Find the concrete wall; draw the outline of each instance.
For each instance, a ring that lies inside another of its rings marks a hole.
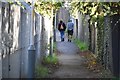
[[[28,63],[28,49],[30,42],[30,14],[26,12],[22,9],[21,10],[21,24],[20,33],[19,33],[21,37],[19,38],[21,51],[21,77],[27,77],[27,71],[28,65],[27,67]]]
[[[42,16],[41,15],[36,13],[35,16],[35,34],[36,32],[35,37],[35,42],[36,56],[36,65],[39,65],[41,61],[41,56],[42,58],[41,53],[41,47],[43,47],[39,44],[41,44],[41,40],[42,36],[41,38],[42,26]]]
[[[83,15],[78,12],[78,18],[77,16],[78,20],[78,39],[81,39],[82,34],[81,36],[82,32],[82,19],[83,17],[81,16]]]
[[[84,28],[83,34],[84,38],[84,42],[86,42],[86,44],[89,44],[89,26],[88,17],[89,16],[85,15],[84,24],[83,28]]]
[[[74,19],[74,31],[73,35],[76,39],[78,35],[78,19]]]
[[[42,19],[41,24],[42,22],[41,29],[41,37],[40,42],[41,40],[40,46],[41,44],[40,52],[41,50],[41,56],[45,56],[45,50],[46,52],[45,45],[46,41],[45,40],[45,33],[46,31],[44,27],[44,18],[42,16]],[[42,60],[42,57],[41,58]]]
[[[51,31],[50,33],[51,27],[50,29],[51,25],[51,21],[49,17],[44,17],[45,21],[44,19],[44,27],[45,31],[44,34],[45,46],[45,52],[46,50],[45,54],[48,55],[49,55],[50,51],[51,50],[47,48],[50,47],[47,45],[50,45],[50,41]]]
[[[2,20],[2,3],[0,1],[0,80],[2,77],[2,52],[1,54],[2,50],[2,45],[1,40],[2,42],[1,37],[1,32]]]
[[[75,34],[77,34],[77,38],[84,42],[87,42],[85,43],[89,44],[89,29],[88,25],[89,27],[88,18],[85,16],[87,15],[84,15],[78,12],[78,18],[77,16],[78,20],[78,31],[75,32],[79,32]]]
[[[10,21],[9,23],[10,19],[9,9],[10,9],[8,4],[6,3],[2,3],[2,23],[1,30],[2,28],[1,32],[2,38],[1,37],[3,44],[1,44],[5,47],[2,48],[2,55],[3,53],[2,59],[3,57],[2,62],[2,77],[4,78],[5,77],[9,77],[9,73],[10,69],[9,71],[10,64],[9,66],[10,62],[10,55],[9,57],[10,53],[10,50],[11,46],[9,46],[10,40],[10,36],[9,38],[10,32]]]
[[[13,4],[4,3],[0,3],[0,38],[1,39],[0,46],[0,78],[2,77],[3,78],[27,78],[28,70],[28,48],[30,44],[30,26],[31,20],[30,18],[31,14],[30,14],[25,10],[20,7],[20,6]],[[44,20],[44,19],[41,15],[37,14],[36,14],[34,18],[35,20],[34,25],[36,26],[33,26],[35,30],[34,29],[34,34],[35,42],[34,42],[36,49],[36,64],[38,64],[41,59],[41,56],[46,55],[45,53],[47,52],[47,46],[49,41],[48,40],[49,29],[47,28],[50,26],[46,25],[45,25],[47,22],[45,24]],[[4,55],[2,56],[1,55],[2,53]],[[3,46],[2,48],[1,50],[1,46]],[[1,43],[2,41],[2,45]],[[1,58],[2,57],[2,60]]]
[[[20,70],[20,61],[19,46],[19,35],[20,19],[20,7],[13,4],[14,5],[11,5],[7,3],[2,3],[2,8],[3,6],[2,11],[3,13],[2,14],[3,18],[2,16],[2,33],[0,34],[4,35],[2,37],[3,44],[1,44],[5,46],[4,47],[2,50],[3,57],[1,58],[3,58],[2,61],[2,77],[5,78],[19,78],[20,72],[19,74]]]
[[[20,22],[20,7],[16,5],[12,4],[14,5],[10,5],[10,25],[12,36],[12,45],[10,55],[10,66],[9,77],[12,78],[19,78],[20,74],[20,57],[19,42],[19,36]]]

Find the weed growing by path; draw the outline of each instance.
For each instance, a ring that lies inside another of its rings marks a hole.
[[[36,77],[39,78],[43,78],[47,76],[49,71],[48,68],[42,65],[38,66],[37,65],[36,72]]]
[[[43,58],[40,65],[38,67],[37,65],[36,72],[36,78],[46,78],[50,76],[48,75],[54,73],[55,69],[59,68],[60,65],[59,62],[57,55],[57,47],[55,41],[53,44],[53,53],[54,54],[50,55],[43,57]],[[49,48],[50,44],[49,46],[48,44],[48,50]]]
[[[53,53],[56,53],[57,48],[56,43],[55,41],[53,44]]]
[[[36,77],[39,78],[45,78],[49,77],[49,74],[52,74],[55,70],[56,69],[59,67],[59,62],[57,56],[58,55],[53,54],[53,56],[47,56],[43,58],[42,63],[40,66],[37,66],[36,71]]]
[[[84,42],[83,42],[78,39],[74,39],[75,44],[79,47],[81,51],[85,51],[88,50],[88,45]]]
[[[58,63],[58,59],[56,55],[54,53],[53,56],[48,56],[43,59],[43,63],[46,64],[54,64]]]

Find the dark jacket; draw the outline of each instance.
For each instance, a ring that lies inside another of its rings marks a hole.
[[[61,31],[65,31],[66,30],[66,26],[65,23],[59,23],[58,26],[58,30]],[[63,26],[63,29],[60,29],[61,25]]]

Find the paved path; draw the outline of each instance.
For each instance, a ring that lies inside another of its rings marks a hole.
[[[82,65],[82,63],[84,60],[82,57],[77,54],[79,51],[78,47],[76,47],[76,45],[72,42],[66,42],[68,41],[62,42],[58,41],[57,44],[57,48],[60,53],[61,53],[58,57],[60,63],[63,64],[59,67],[60,68],[56,70],[55,73],[54,73],[50,76],[53,78],[97,78],[98,76],[99,75],[91,72]]]

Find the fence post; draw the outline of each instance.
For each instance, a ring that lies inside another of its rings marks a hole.
[[[53,29],[54,29],[53,33],[54,31],[54,42],[56,42],[56,12],[55,15],[55,19]]]
[[[52,56],[53,52],[53,39],[54,38],[50,37],[50,56]]]
[[[31,33],[30,36],[30,47],[28,49],[28,69],[27,73],[28,71],[27,75],[28,73],[28,78],[34,78],[35,76],[34,77],[35,71],[35,52],[34,39],[34,1],[32,0],[32,5],[30,15],[31,13],[31,17],[30,20],[31,18],[30,22],[31,20],[30,33]]]
[[[30,45],[29,49],[28,50],[28,78],[34,78],[35,76],[34,77],[35,71],[35,49],[34,45]]]

